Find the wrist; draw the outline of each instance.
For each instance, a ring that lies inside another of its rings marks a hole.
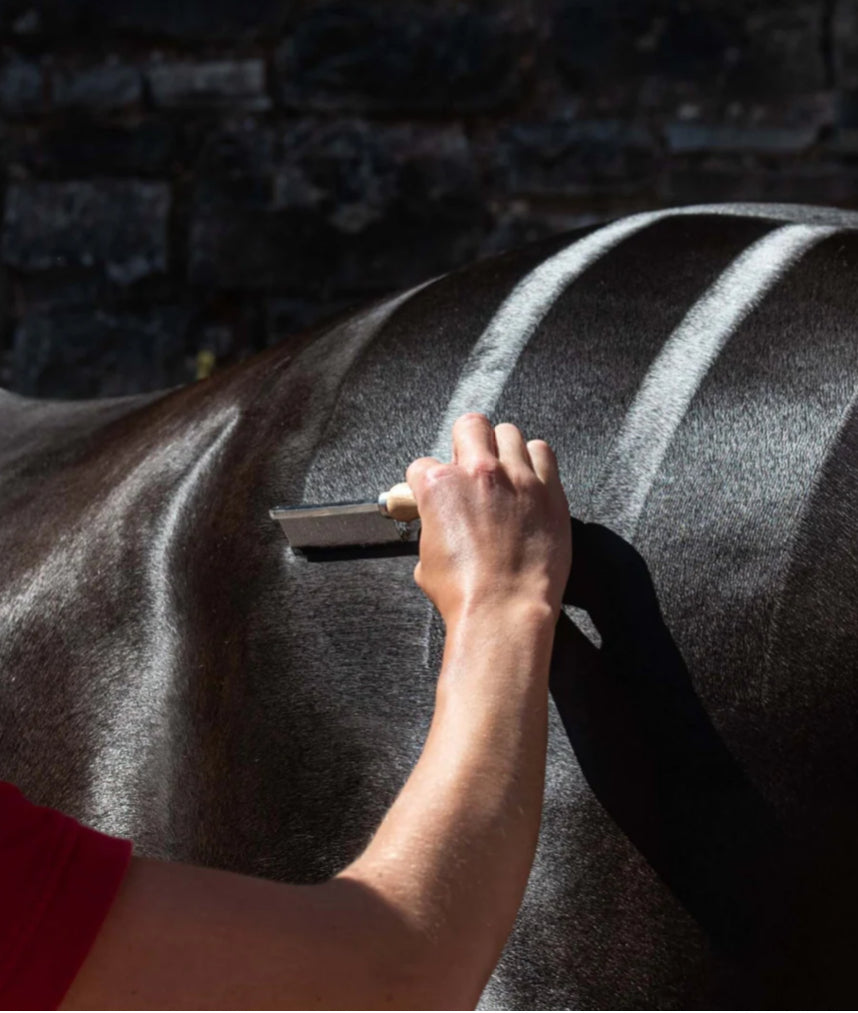
[[[509,633],[520,631],[526,634],[537,635],[547,631],[553,633],[560,611],[543,599],[522,597],[499,600],[466,600],[455,611],[444,617],[448,636],[466,628],[484,628],[488,626],[499,626]]]
[[[557,615],[549,605],[536,601],[514,601],[500,603],[473,605],[457,610],[447,623],[444,659],[437,686],[436,703],[445,706],[452,701],[466,699],[472,703],[478,698],[485,706],[493,700],[506,707],[523,692],[546,692]]]

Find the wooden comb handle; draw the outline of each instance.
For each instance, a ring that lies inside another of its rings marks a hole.
[[[411,487],[407,483],[403,482],[395,485],[386,492],[380,494],[378,500],[380,512],[384,515],[403,522],[414,520],[419,516],[417,505]]]

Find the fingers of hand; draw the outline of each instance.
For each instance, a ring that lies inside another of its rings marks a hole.
[[[498,456],[498,447],[495,436],[495,432],[486,416],[480,413],[470,412],[459,417],[453,424],[452,431],[453,463],[468,470],[496,460]]]
[[[511,477],[525,478],[531,476],[534,470],[523,436],[517,427],[510,423],[501,423],[494,428],[483,413],[471,412],[460,416],[453,425],[453,463],[471,473],[497,473],[499,467]]]
[[[510,423],[500,423],[495,429],[495,435],[499,450],[499,458],[509,475],[520,479],[533,477],[533,467],[527,446],[521,433],[517,427]]]
[[[454,461],[446,464],[433,457],[424,457],[414,460],[406,470],[406,480],[417,497],[424,490],[428,470],[433,469],[445,470],[449,468],[454,472],[457,466],[471,472],[496,472],[499,464],[512,476],[522,477],[533,472],[544,484],[560,488],[559,472],[555,452],[545,440],[537,439],[525,441],[519,429],[511,423],[501,423],[493,429],[486,416],[478,413],[467,413],[455,421],[453,428]]]
[[[546,441],[539,439],[527,441],[527,449],[535,472],[542,482],[548,485],[559,481],[559,476],[556,458],[552,449]]]

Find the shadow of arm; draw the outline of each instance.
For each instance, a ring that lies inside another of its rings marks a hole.
[[[772,945],[785,873],[786,843],[772,811],[725,746],[694,690],[690,674],[664,622],[647,566],[637,550],[604,526],[583,523],[572,518],[574,563],[563,601],[586,610],[602,637],[602,649],[596,649],[562,611],[558,620],[551,663],[550,689],[565,729],[586,778],[599,801],[720,950],[756,964]]]

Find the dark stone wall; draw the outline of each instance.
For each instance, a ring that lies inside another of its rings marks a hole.
[[[529,240],[637,210],[703,201],[778,200],[858,207],[858,0],[227,0],[0,0],[0,162],[4,168],[0,279],[0,384],[23,393],[62,398],[120,394],[182,383],[253,352],[350,306]]]

